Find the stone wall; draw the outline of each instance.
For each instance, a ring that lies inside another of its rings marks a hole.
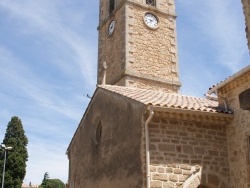
[[[158,4],[164,12],[159,12],[156,8],[145,5],[143,6],[139,4],[128,4],[126,8],[126,26],[128,38],[126,41],[126,70],[133,75],[137,75],[139,77],[143,77],[147,76],[149,80],[145,80],[149,85],[154,86],[154,81],[150,82],[150,78],[151,79],[160,81],[168,85],[172,85],[172,84],[180,86],[179,77],[177,48],[176,33],[176,23],[174,15],[170,15],[167,11],[172,7],[174,7],[173,2],[161,1]],[[143,20],[143,18],[146,12],[150,12],[154,14],[158,17],[159,21],[159,27],[154,30],[147,27]],[[172,8],[172,13],[174,10]]]
[[[245,73],[245,74],[231,82],[226,85],[218,90],[219,97],[220,101],[226,100],[229,107],[234,110],[234,119],[232,123],[229,127],[227,133],[228,146],[230,167],[231,187],[234,188],[245,188],[250,187],[250,173],[249,169],[250,163],[247,161],[249,149],[248,142],[248,138],[250,135],[250,111],[240,109],[239,98],[239,94],[244,91],[250,88],[250,72]]]
[[[111,85],[115,83],[123,74],[124,76],[125,68],[125,10],[124,6],[116,10],[115,14],[110,14],[109,19],[102,23],[99,28],[99,35],[98,62],[98,78],[97,83],[100,84],[103,78],[103,62],[105,61],[107,64],[107,78],[106,83]],[[115,20],[115,28],[113,34],[109,36],[108,33],[108,29],[109,25],[112,20]]]
[[[100,5],[99,40],[98,57],[98,79],[97,83],[101,84],[104,70],[103,67],[103,62],[105,61],[108,67],[107,72],[107,78],[106,83],[119,85],[128,84],[125,86],[149,89],[157,89],[162,87],[165,92],[168,87],[168,92],[177,93],[181,85],[179,78],[176,32],[175,9],[173,0],[157,0],[157,7],[147,5],[145,0],[123,0],[117,1],[115,10],[110,15],[108,11],[109,7],[109,0],[101,0]],[[143,19],[146,12],[152,12],[159,18],[159,26],[155,31],[147,27]],[[115,20],[115,27],[114,32],[110,37],[108,34],[108,29],[109,25],[112,20]]]
[[[108,19],[109,21],[110,16],[113,16],[117,10],[117,8],[118,10],[123,3],[124,5],[124,1],[127,1],[125,0],[116,0],[114,1],[115,5],[114,10],[110,15],[109,4],[110,0],[99,0],[99,24],[101,25],[107,21]]]
[[[158,91],[169,93],[178,93],[179,91],[179,87],[175,87],[177,86],[171,84],[171,82],[168,84],[167,84],[157,81],[150,80],[150,85],[148,82],[148,78],[145,78],[145,80],[136,78],[137,77],[126,76],[124,77],[115,84],[117,85],[131,87],[133,87],[143,89],[147,89],[154,90],[160,92]]]
[[[189,118],[184,119],[180,116],[173,117],[172,115],[156,113],[152,121],[149,126],[150,146],[150,160],[151,164],[150,168],[151,172],[151,188],[197,188],[200,184],[213,188],[229,188],[229,173],[227,147],[226,136],[226,129],[228,125],[225,120],[221,119],[220,121],[214,120],[209,120],[209,116],[205,118],[195,117],[193,121]]]

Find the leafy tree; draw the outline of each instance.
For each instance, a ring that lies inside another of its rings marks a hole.
[[[41,186],[46,186],[47,184],[48,178],[49,180],[49,175],[47,171],[44,175],[44,178],[43,178]]]
[[[65,185],[61,180],[57,179],[49,179],[49,175],[47,171],[44,175],[44,176],[41,186],[38,187],[41,188],[65,188]]]
[[[21,120],[17,117],[12,117],[10,122],[8,123],[3,143],[4,144],[9,147],[10,145],[13,149],[11,151],[7,151],[6,164],[5,176],[4,183],[4,187],[7,188],[20,188],[21,186],[26,173],[26,163],[28,159],[28,155],[27,148],[28,140],[25,134],[25,132],[23,128]],[[1,152],[0,161],[0,168],[3,169],[3,162],[4,158],[3,151]],[[2,177],[1,175],[0,182],[2,185]]]

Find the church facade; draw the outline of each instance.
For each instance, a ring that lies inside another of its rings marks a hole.
[[[67,150],[69,161],[69,174],[68,187],[73,188],[210,188],[245,188],[250,187],[250,88],[250,65],[231,77],[209,89],[205,98],[180,95],[179,91],[181,84],[179,79],[178,58],[176,39],[176,24],[175,5],[173,0],[100,0],[100,6],[98,60],[98,67],[97,88]]]

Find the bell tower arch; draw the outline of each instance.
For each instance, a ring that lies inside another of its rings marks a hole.
[[[103,61],[107,63],[106,83],[112,85],[117,85],[157,90],[173,93],[178,93],[181,85],[179,78],[177,45],[176,32],[176,20],[174,0],[100,0],[100,5],[99,24],[98,29],[99,33],[98,56],[98,64],[97,83],[101,84],[104,72]]]

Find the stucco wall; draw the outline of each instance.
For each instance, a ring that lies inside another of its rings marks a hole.
[[[240,188],[238,187],[245,188],[250,187],[250,178],[248,178],[250,172],[248,169],[250,165],[247,161],[247,154],[249,151],[247,140],[248,136],[250,136],[250,111],[245,111],[240,109],[239,98],[239,94],[245,90],[250,88],[250,72],[247,73],[231,82],[222,88],[218,90],[218,93],[221,101],[225,98],[230,108],[234,110],[234,119],[232,123],[229,127],[227,132],[230,169],[231,184],[232,188]]]
[[[227,123],[223,119],[219,120],[211,119],[207,117],[196,116],[196,117],[181,115],[177,116],[169,114],[164,114],[156,113],[152,121],[149,126],[151,171],[151,188],[197,188],[200,184],[205,185],[211,188],[229,188],[229,173],[226,136]]]
[[[144,113],[145,107],[137,103],[131,103],[130,99],[125,99],[118,95],[114,94],[111,97],[111,94],[102,89],[99,89],[92,100],[88,109],[84,116],[82,121],[79,126],[75,135],[69,148],[69,159],[70,163],[69,172],[69,188],[129,188],[142,188],[141,152],[141,123],[142,113]],[[101,120],[102,130],[100,141],[98,142],[96,138],[96,128]]]

